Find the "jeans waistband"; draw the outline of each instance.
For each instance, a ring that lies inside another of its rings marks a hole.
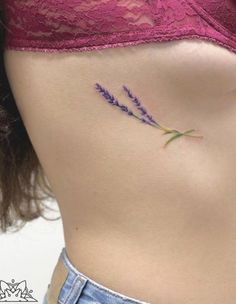
[[[133,304],[151,304],[146,302],[139,300],[123,294],[109,288],[95,281],[86,275],[73,265],[67,254],[65,247],[64,247],[61,252],[59,259],[63,260],[63,263],[68,270],[67,278],[61,290],[58,303],[63,304],[75,304],[78,300],[82,292],[93,299],[95,301],[91,301],[91,303],[103,303],[122,304],[126,303]]]

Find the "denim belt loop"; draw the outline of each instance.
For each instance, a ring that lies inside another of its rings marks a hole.
[[[76,274],[73,272],[71,270],[66,281],[60,293],[59,298],[59,303],[64,304],[76,304],[86,284],[87,280],[87,279],[83,277],[78,274]]]

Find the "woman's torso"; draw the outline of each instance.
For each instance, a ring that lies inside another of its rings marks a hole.
[[[184,40],[171,42],[143,44],[136,46],[88,52],[53,54],[5,51],[5,60],[8,76],[17,104],[34,147],[43,166],[58,202],[62,216],[66,249],[75,266],[95,280],[121,293],[155,304],[204,304],[235,303],[236,294],[236,208],[234,199],[236,195],[236,138],[236,57],[234,53],[209,42],[197,40]],[[198,130],[204,139],[182,137],[172,142],[163,150],[163,145],[170,136],[127,115],[119,109],[107,103],[94,87],[97,82],[106,88],[122,103],[134,108],[122,89],[123,83],[138,97],[155,119],[168,127],[183,131],[193,128]]]

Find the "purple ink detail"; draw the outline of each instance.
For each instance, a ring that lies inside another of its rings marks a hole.
[[[140,111],[142,116],[144,116],[149,119],[149,121],[158,125],[159,125],[152,117],[152,116],[148,114],[146,109],[142,106],[141,107],[141,103],[138,98],[131,93],[130,89],[127,88],[127,86],[123,85],[123,88],[126,92],[128,96],[135,105],[139,111]]]
[[[123,111],[128,112],[128,110],[127,106],[122,105],[121,108]]]
[[[128,109],[128,107],[122,104],[119,104],[118,100],[114,98],[114,96],[112,95],[105,89],[103,87],[97,83],[96,82],[96,86],[95,86],[97,90],[101,93],[110,104],[118,106],[121,110],[125,112],[129,115],[133,115],[133,112]]]
[[[134,114],[126,105],[120,104],[119,103],[117,99],[111,94],[107,90],[97,83],[96,84],[96,88],[105,98],[110,104],[118,106],[121,110],[127,113],[128,115],[133,116],[137,119],[144,123],[146,123],[153,126],[151,123],[144,118],[140,118],[135,115]],[[146,110],[142,107],[140,107],[140,112],[141,110],[143,114],[146,114]],[[136,104],[140,104],[137,98],[134,98],[135,105]],[[153,120],[151,116],[147,114],[147,118],[151,120]]]
[[[137,98],[136,97],[133,99],[134,103],[136,103],[137,106],[140,106],[141,104]],[[132,95],[131,96],[132,98]]]
[[[146,116],[147,116],[150,121],[156,124],[158,123],[152,118],[152,116],[147,114]]]
[[[142,115],[144,115],[148,112],[144,109],[146,108],[141,107],[137,108],[140,110]]]

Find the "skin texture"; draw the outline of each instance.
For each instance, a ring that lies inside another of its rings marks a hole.
[[[55,54],[9,51],[5,51],[5,62],[9,79],[21,114],[28,132],[56,196],[62,215],[66,248],[69,256],[75,266],[93,279],[114,290],[132,297],[155,304],[206,304],[235,303],[236,293],[236,208],[235,204],[236,158],[236,54],[209,42],[197,40],[183,40],[181,41],[143,44],[138,46],[79,53]],[[174,141],[166,149],[162,148],[169,135],[163,135],[161,131],[146,125],[108,104],[94,88],[96,81],[107,88],[123,103],[134,109],[121,88],[125,83],[140,99],[156,120],[167,126],[179,130],[198,129],[204,140],[182,137]]]

